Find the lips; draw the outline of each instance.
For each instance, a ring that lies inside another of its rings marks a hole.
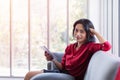
[[[82,40],[82,38],[76,38],[77,41]]]
[[[83,39],[81,37],[77,36],[76,39]]]

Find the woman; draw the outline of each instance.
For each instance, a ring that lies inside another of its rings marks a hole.
[[[81,19],[79,20],[78,20],[74,23],[73,28],[73,37],[75,38],[76,42],[67,46],[66,50],[65,48],[65,53],[62,59],[62,62],[61,63],[54,59],[46,52],[45,53],[46,59],[49,61],[53,61],[58,68],[64,73],[66,73],[72,75],[75,79],[76,80],[83,80],[84,78],[85,73],[87,69],[89,62],[92,56],[95,52],[100,50],[105,51],[106,51],[110,50],[111,46],[108,41],[105,40],[99,33],[95,31],[94,27],[91,21],[87,19]],[[38,71],[28,72],[26,76],[25,75],[25,80],[28,80],[35,75],[40,73],[44,72],[43,69],[42,71]],[[99,41],[99,43],[95,43],[95,35]]]

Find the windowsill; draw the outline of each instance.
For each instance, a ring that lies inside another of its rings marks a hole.
[[[24,80],[24,78],[0,78],[0,80]]]

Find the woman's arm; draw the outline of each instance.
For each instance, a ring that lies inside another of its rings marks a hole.
[[[102,45],[102,49],[103,51],[107,51],[111,49],[111,44],[106,40],[97,32],[96,33],[95,29],[90,28],[91,34],[96,36],[99,41]]]
[[[90,28],[90,30],[91,34],[96,36],[100,43],[104,43],[106,41],[99,33],[94,30],[96,29]]]
[[[60,68],[58,69],[62,70],[62,64],[55,59],[53,59],[53,57],[46,52],[45,51],[45,56],[47,61],[53,61],[57,68]]]
[[[61,70],[62,70],[62,64],[55,59],[52,60],[57,67],[58,68]]]

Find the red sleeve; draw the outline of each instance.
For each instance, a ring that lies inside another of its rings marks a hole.
[[[90,47],[90,49],[93,53],[99,50],[106,51],[110,50],[111,48],[111,46],[109,42],[107,41],[101,44],[102,43],[93,43]]]
[[[107,51],[111,49],[111,46],[109,42],[107,41],[102,44],[102,49],[103,51]]]
[[[62,69],[66,68],[65,67],[65,55],[67,54],[64,54],[64,55],[61,62],[62,66]]]
[[[62,63],[62,68],[64,71],[65,67],[66,58],[66,54],[70,53],[70,49],[71,45],[67,46],[67,48],[65,49],[65,53],[63,57],[62,58],[61,65]]]

